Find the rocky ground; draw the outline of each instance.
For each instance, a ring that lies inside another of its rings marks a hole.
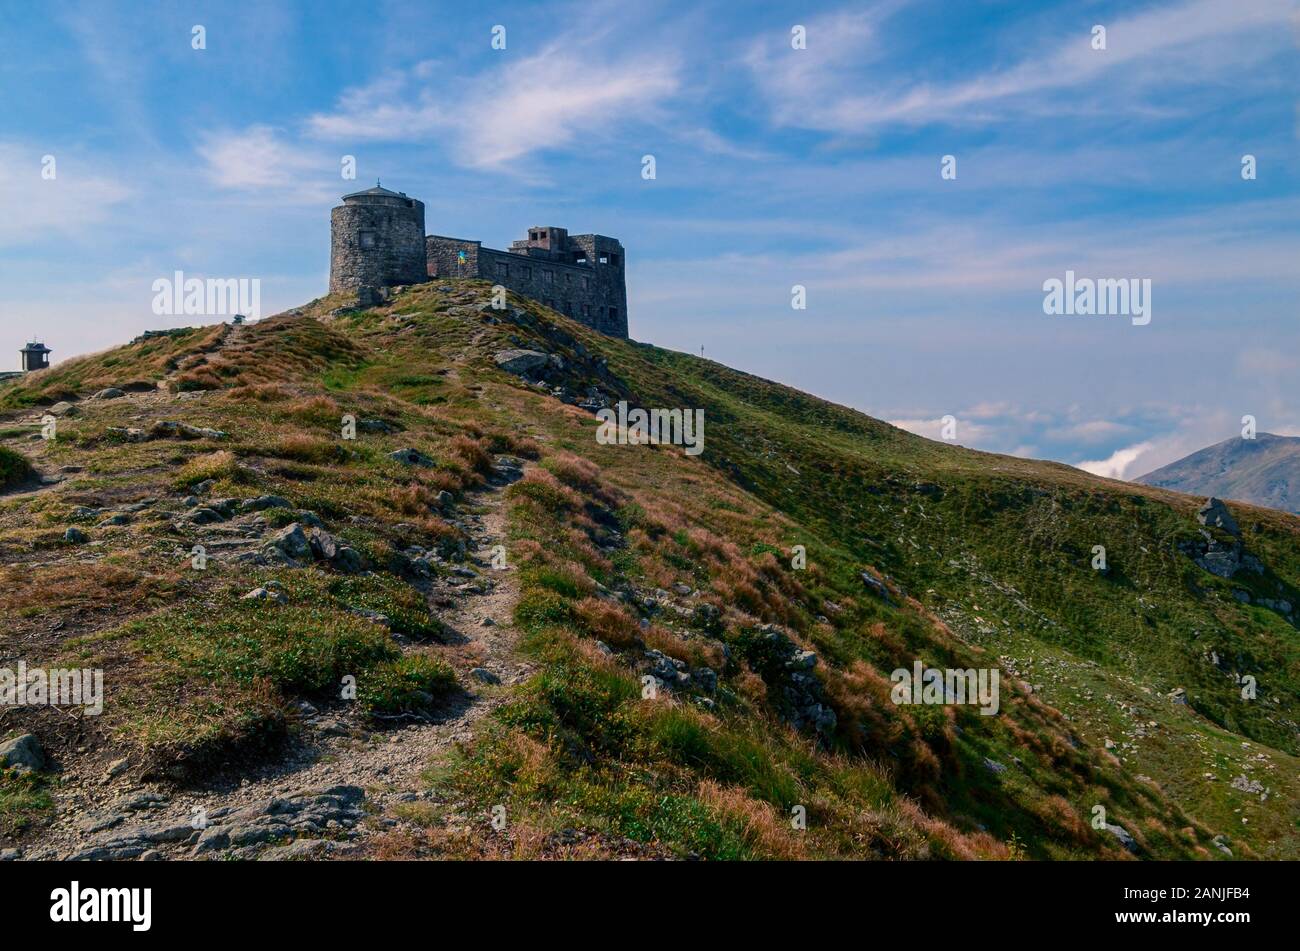
[[[8,849],[7,859],[103,859],[284,858],[363,854],[372,836],[402,829],[402,807],[430,796],[422,774],[455,744],[469,739],[472,726],[501,702],[508,687],[523,680],[531,669],[515,655],[512,613],[518,592],[511,567],[493,568],[492,552],[505,538],[502,487],[520,476],[523,465],[507,459],[493,485],[463,501],[460,523],[473,544],[468,561],[444,580],[430,580],[424,584],[431,608],[450,632],[448,646],[400,642],[403,652],[436,651],[456,667],[465,690],[423,718],[412,715],[378,723],[342,701],[330,710],[301,704],[301,728],[284,756],[254,772],[185,790],[132,781],[124,762],[107,768],[75,759],[67,763],[55,792],[55,819],[42,835],[42,845],[25,853]],[[312,553],[286,551],[286,537],[303,533],[299,524],[264,538],[254,517],[238,522],[221,518],[241,556],[308,556]],[[261,589],[249,594],[266,600],[270,611],[278,592]],[[211,506],[191,503],[190,513],[214,510]],[[326,533],[310,528],[312,543]]]

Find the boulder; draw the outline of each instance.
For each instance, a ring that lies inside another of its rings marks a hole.
[[[191,510],[185,514],[184,519],[194,525],[203,525],[216,523],[226,521],[225,517],[217,510],[208,506],[200,506]]]
[[[288,560],[295,562],[310,561],[312,556],[312,546],[300,523],[295,522],[287,526],[268,540],[266,547],[273,549]]]
[[[281,497],[274,495],[263,495],[256,497],[242,500],[238,506],[240,511],[246,513],[261,511],[273,508],[291,508],[290,503]]]
[[[99,391],[89,398],[92,400],[96,400],[100,401],[117,399],[125,396],[125,392],[117,387],[108,387]]]
[[[655,649],[645,651],[645,656],[651,663],[649,673],[665,686],[674,687],[684,687],[690,683],[690,674],[686,671],[687,666],[683,661],[669,656]]]
[[[330,565],[336,570],[342,573],[354,574],[365,570],[366,562],[363,556],[355,549],[348,546],[339,545]]]
[[[1121,826],[1107,823],[1105,827],[1107,831],[1115,837],[1124,848],[1130,852],[1137,853],[1137,845],[1135,840],[1130,833]]]
[[[1240,530],[1225,504],[1217,498],[1210,497],[1197,512],[1197,518],[1200,523],[1208,527],[1218,528],[1234,536],[1240,536]]]
[[[82,544],[89,541],[89,536],[82,530],[74,526],[67,529],[64,534],[64,540],[71,544]]]
[[[258,587],[249,592],[241,597],[241,600],[269,601],[278,604],[282,604],[287,603],[287,598],[281,591],[275,590],[271,590],[265,587]]]
[[[228,436],[224,431],[194,426],[184,422],[169,420],[161,420],[153,423],[146,432],[147,439],[177,438],[186,439],[224,439]]]
[[[390,452],[387,456],[391,459],[411,466],[430,467],[434,466],[434,460],[416,449],[409,447]]]
[[[798,651],[791,659],[787,661],[786,666],[793,670],[809,670],[816,666],[818,662],[818,657],[816,653],[812,651]]]
[[[517,481],[523,477],[523,461],[514,457],[502,456],[493,464],[493,471],[496,476],[508,483]]]
[[[108,436],[128,442],[144,442],[147,438],[146,434],[142,429],[131,427],[109,427],[104,431]]]
[[[315,512],[308,510],[300,510],[296,513],[298,522],[309,528],[326,528],[323,521]]]
[[[322,528],[312,528],[308,535],[308,540],[313,556],[319,560],[329,561],[335,557],[338,547],[332,535]]]
[[[29,773],[42,769],[46,762],[44,752],[36,737],[29,733],[0,744],[0,768],[10,768],[21,773]]]
[[[550,361],[550,355],[539,351],[519,349],[498,351],[494,357],[497,366],[507,372],[517,375],[523,375],[546,366]]]
[[[1231,787],[1239,791],[1254,794],[1260,794],[1266,791],[1264,784],[1243,774],[1235,777],[1230,783]]]
[[[46,412],[57,417],[78,415],[80,411],[73,403],[66,401],[61,401],[48,408]]]
[[[866,587],[874,594],[890,604],[892,602],[888,589],[883,583],[868,572],[860,572],[860,578]]]

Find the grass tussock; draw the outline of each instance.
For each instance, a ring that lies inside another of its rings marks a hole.
[[[26,457],[5,447],[0,446],[0,490],[8,489],[27,481],[32,475],[32,468]]]

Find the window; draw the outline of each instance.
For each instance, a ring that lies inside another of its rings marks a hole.
[[[582,281],[582,289],[585,291],[589,290],[590,286],[590,282],[589,278],[583,276]]]
[[[573,305],[571,301],[566,301],[565,303],[563,312],[569,316],[573,316],[575,312]]]
[[[617,319],[619,313],[617,308],[613,307],[608,307],[608,315],[610,319]]]
[[[582,315],[589,318],[591,315],[591,308],[589,304],[582,304]]]
[[[526,280],[531,280],[532,275],[530,266],[523,266],[523,278]]]
[[[543,283],[549,284],[553,282],[554,274],[551,270],[542,270],[542,277]]]
[[[573,253],[574,263],[580,265],[588,265],[588,259],[585,251],[577,251]]]
[[[607,255],[609,265],[617,267],[619,264],[619,256],[614,253],[610,253]]]
[[[509,277],[509,262],[499,261],[496,264],[496,274],[500,277]]]
[[[597,257],[598,263],[603,265],[610,263],[610,258],[609,254],[605,252],[600,252]]]
[[[376,247],[376,237],[374,232],[367,231],[363,231],[358,234],[359,247],[365,249],[372,249]]]

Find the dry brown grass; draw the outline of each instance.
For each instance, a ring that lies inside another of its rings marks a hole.
[[[247,481],[248,473],[238,462],[234,454],[226,449],[196,456],[184,464],[177,473],[175,481],[179,485],[188,486],[207,479],[226,480],[237,482]]]
[[[281,403],[291,401],[294,397],[293,391],[281,384],[275,383],[253,384],[238,386],[223,393],[220,397],[223,401],[238,404],[246,404],[250,402],[263,403]]]
[[[437,492],[425,485],[418,482],[413,482],[403,486],[391,487],[386,494],[386,500],[392,509],[404,515],[426,516],[436,509]]]
[[[134,610],[152,596],[180,583],[180,575],[174,572],[167,575],[147,575],[139,571],[100,562],[95,564],[58,564],[36,569],[19,566],[0,568],[0,616],[13,617],[32,611],[44,612],[50,603],[57,602],[61,613],[66,615],[84,611],[115,610]]]
[[[685,639],[668,629],[654,623],[647,629],[641,633],[646,647],[660,650],[664,654],[682,661],[693,667],[707,666],[720,670],[725,664],[725,659],[720,648],[716,645],[696,639]]]
[[[786,818],[778,813],[771,804],[753,799],[743,788],[736,786],[723,786],[712,780],[702,780],[697,787],[697,798],[729,820],[743,826],[743,839],[763,857],[787,860],[807,858],[805,839],[795,832]]]
[[[336,428],[341,426],[343,411],[337,402],[331,397],[317,396],[295,399],[284,405],[283,411],[288,417],[306,425]]]
[[[323,464],[339,460],[341,451],[337,442],[331,440],[304,434],[293,434],[279,439],[267,452],[267,456],[314,464]]]
[[[449,453],[455,458],[463,463],[471,470],[485,477],[492,474],[494,461],[492,456],[480,441],[465,435],[456,435],[452,439],[449,446]]]
[[[947,823],[928,814],[912,801],[904,799],[897,803],[898,809],[911,823],[925,832],[936,852],[942,857],[964,860],[1005,860],[1012,857],[1006,845],[986,833],[964,833]]]
[[[594,597],[588,597],[577,603],[574,610],[579,619],[585,624],[594,637],[614,647],[629,648],[638,644],[639,631],[637,623],[626,610],[620,605]]]

